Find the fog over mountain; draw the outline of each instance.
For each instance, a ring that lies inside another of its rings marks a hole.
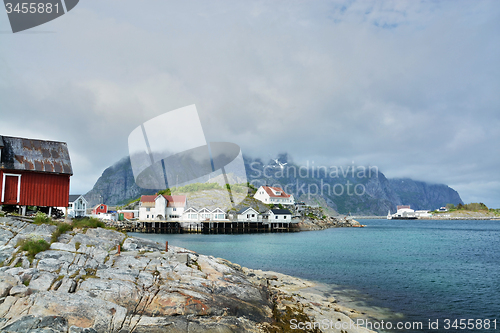
[[[371,215],[386,215],[389,210],[395,212],[397,205],[406,204],[415,209],[426,209],[433,210],[450,203],[456,204],[463,203],[458,192],[444,184],[432,184],[407,178],[401,179],[387,179],[377,167],[349,165],[341,166],[303,165],[295,164],[289,154],[280,154],[277,159],[280,164],[273,159],[267,160],[244,156],[246,173],[235,174],[229,175],[235,182],[246,179],[250,183],[257,187],[261,185],[280,186],[287,192],[294,195],[296,201],[302,201],[312,204],[326,205],[334,211],[340,214]],[[138,187],[135,182],[129,158],[124,158],[105,170],[92,189],[85,196],[93,205],[101,200],[109,205],[123,204],[144,194],[155,194],[155,190],[149,190]],[[207,178],[203,181],[214,182]],[[221,180],[220,176],[217,181]]]
[[[500,207],[500,61],[500,1],[484,0],[431,1],[405,0],[369,1],[344,0],[288,1],[157,1],[152,4],[129,0],[115,1],[81,1],[69,14],[26,32],[11,34],[7,14],[0,15],[2,50],[0,54],[0,135],[67,141],[74,173],[71,182],[71,194],[87,193],[109,164],[129,154],[127,138],[133,130],[154,117],[188,105],[196,105],[207,142],[231,142],[239,145],[244,154],[265,157],[287,151],[295,157],[295,162],[305,165],[307,161],[328,164],[334,157],[337,164],[376,165],[388,178],[411,178],[433,183],[445,183],[459,191],[465,202],[483,202],[490,207]],[[166,132],[177,127],[176,123],[165,124]]]

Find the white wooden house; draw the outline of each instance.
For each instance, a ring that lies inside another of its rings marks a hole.
[[[211,210],[205,207],[202,207],[198,212],[199,220],[202,221],[207,221],[211,220],[212,214]]]
[[[212,210],[206,207],[201,208],[199,210],[193,207],[189,207],[189,208],[185,210],[181,220],[188,221],[210,221],[227,220],[226,214],[223,210],[218,207]]]
[[[197,209],[193,207],[189,207],[184,211],[183,218],[184,220],[197,221],[199,220],[199,216],[198,211]]]
[[[165,216],[167,217],[167,220],[180,220],[182,217],[185,210],[187,206],[187,197],[183,195],[164,195],[163,197],[167,200],[168,204],[167,204]]]
[[[294,203],[294,199],[293,195],[287,193],[280,188],[276,187],[264,186],[260,186],[255,195],[254,194],[254,198],[266,204],[272,204],[293,205]]]
[[[69,195],[68,206],[66,207],[60,207],[58,208],[62,210],[63,214],[68,216],[69,218],[82,217],[86,216],[86,212],[88,203],[86,199],[81,195]]]
[[[268,223],[290,223],[292,218],[292,213],[287,209],[272,209],[267,212],[268,219]]]
[[[247,207],[243,208],[237,212],[237,221],[240,222],[255,222],[262,221],[262,217],[260,213],[251,207]]]
[[[139,220],[144,221],[157,219],[155,204],[156,195],[142,195],[140,200],[139,213]]]
[[[226,213],[221,209],[217,207],[213,210],[212,211],[212,220],[226,220]]]
[[[186,196],[176,195],[172,196],[168,195],[143,195],[140,200],[139,215],[139,220],[143,221],[152,220],[181,220],[187,205],[187,200]]]

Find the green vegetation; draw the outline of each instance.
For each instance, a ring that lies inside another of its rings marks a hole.
[[[71,225],[67,223],[56,223],[57,227],[56,231],[52,234],[51,241],[52,242],[57,242],[60,235],[64,233],[73,229]],[[52,224],[54,224],[53,222]]]
[[[116,208],[117,210],[126,209],[131,209],[133,208],[133,204],[140,201],[140,198],[136,198],[138,199],[134,199],[121,206],[117,206]]]
[[[34,223],[39,225],[40,224],[50,223],[51,221],[50,217],[46,216],[48,215],[42,212],[37,212],[33,222]]]
[[[17,243],[16,247],[20,246],[20,250],[23,251],[27,251],[28,253],[27,257],[32,261],[37,253],[47,250],[50,248],[50,244],[43,239],[23,239],[25,240],[21,240]]]
[[[160,194],[165,195],[170,195],[172,194],[170,189],[164,189],[166,190],[162,190],[158,192],[159,196]],[[141,198],[137,199],[140,200],[140,199]]]
[[[77,251],[80,247],[81,243],[80,242],[76,242],[75,244],[75,248]]]
[[[98,227],[102,228],[106,228],[106,227],[105,223],[96,218],[92,218],[74,219],[72,223],[73,228],[98,228]]]
[[[481,212],[492,212],[496,214],[500,210],[496,209],[490,209],[483,203],[477,203],[461,204],[461,203],[456,206],[453,204],[447,204],[446,207],[449,210],[446,212],[435,211],[432,213],[448,213],[452,212],[461,211],[466,212],[464,211]]]
[[[222,187],[217,183],[193,183],[182,187],[178,187],[173,189],[175,193],[183,193],[196,192],[204,190],[221,189],[225,189]],[[168,189],[164,191],[168,191],[171,189]]]
[[[484,210],[488,211],[489,210],[487,206],[483,203],[469,203],[471,204],[466,204],[464,205],[460,204],[457,206],[457,210],[462,210],[477,211]]]

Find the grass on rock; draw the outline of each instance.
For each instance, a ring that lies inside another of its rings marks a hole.
[[[26,251],[28,252],[27,257],[33,260],[36,254],[43,251],[47,250],[50,248],[50,244],[46,241],[43,239],[23,239],[18,242],[17,246],[20,246],[20,250],[22,251]]]

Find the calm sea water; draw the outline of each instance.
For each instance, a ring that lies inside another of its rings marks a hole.
[[[274,271],[359,291],[356,296],[361,297],[371,306],[388,308],[404,315],[404,321],[421,321],[427,325],[429,320],[439,320],[440,329],[431,332],[444,332],[444,319],[497,319],[497,330],[492,329],[488,331],[500,332],[500,221],[410,221],[362,220],[366,228],[341,228],[295,233],[228,235],[197,235],[133,234],[139,236],[187,248],[203,254],[221,257],[250,268]],[[457,330],[466,333],[474,330]]]

